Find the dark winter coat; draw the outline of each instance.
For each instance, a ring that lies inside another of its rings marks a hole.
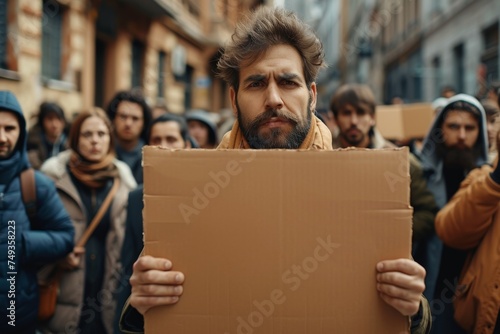
[[[37,280],[37,271],[42,265],[54,262],[62,258],[73,249],[73,241],[74,231],[70,218],[58,196],[53,182],[39,172],[35,173],[37,205],[37,213],[35,222],[30,223],[22,200],[19,174],[29,167],[26,151],[26,139],[25,120],[18,102],[12,93],[0,90],[0,110],[13,112],[19,120],[20,134],[14,153],[8,159],[0,159],[0,310],[0,333],[7,333],[35,327],[37,318],[39,298]]]

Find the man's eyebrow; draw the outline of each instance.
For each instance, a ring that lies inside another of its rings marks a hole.
[[[285,79],[288,80],[297,79],[297,77],[300,81],[300,76],[298,74],[294,73],[284,73],[277,76],[281,79]]]
[[[261,74],[253,74],[255,75],[251,75],[244,79],[244,83],[259,81],[261,81],[265,79],[265,75]]]

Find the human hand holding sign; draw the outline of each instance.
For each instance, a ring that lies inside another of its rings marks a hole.
[[[426,273],[424,268],[416,262],[410,259],[397,259],[395,260],[388,260],[379,262],[376,267],[377,271],[377,289],[382,299],[397,310],[403,315],[408,316],[414,315],[419,311],[421,296],[425,288],[424,278]]]
[[[166,259],[147,256],[142,256],[135,262],[130,280],[132,291],[129,303],[143,315],[152,307],[177,303],[183,292],[184,273],[172,270],[172,262]],[[421,296],[425,288],[424,280],[425,276],[425,269],[413,260],[406,259],[380,261],[377,265],[377,288],[382,299],[397,310],[403,315],[408,316],[414,315],[419,311]]]
[[[172,262],[163,258],[157,258],[149,256],[142,256],[134,263],[133,272],[130,281],[132,287],[131,291],[130,304],[143,315],[152,307],[177,303],[183,291],[184,274],[177,271],[171,271],[172,267]]]

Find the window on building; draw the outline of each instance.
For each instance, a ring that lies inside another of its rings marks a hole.
[[[143,68],[144,50],[144,44],[137,40],[132,41],[132,77],[131,79],[132,87],[142,87],[142,72]]]
[[[192,105],[192,83],[194,68],[186,64],[186,69],[183,77],[184,87],[184,104],[185,110],[187,110],[191,109]]]
[[[7,69],[7,52],[8,34],[7,30],[8,22],[7,24],[8,17],[8,13],[7,4],[8,0],[0,0],[0,68]]]
[[[464,43],[458,45],[453,49],[454,65],[454,79],[456,85],[457,93],[463,93],[465,90],[465,60]]]
[[[59,6],[57,2],[48,0],[44,0],[43,3],[42,30],[42,74],[43,78],[60,80],[62,76],[62,48],[63,34],[62,30],[63,22],[63,7]]]
[[[440,92],[443,83],[442,80],[441,57],[437,56],[433,58],[432,63],[433,77],[433,81],[434,97],[436,98],[440,96]]]
[[[423,64],[422,53],[419,51],[411,55],[409,62],[409,71],[411,71],[412,79],[412,84],[410,100],[414,101],[422,101],[422,90]]]
[[[483,38],[484,48],[481,56],[481,60],[483,64],[485,64],[487,71],[487,78],[486,78],[489,82],[498,80],[500,79],[499,72],[500,61],[499,54],[499,22],[497,22],[483,31]]]
[[[162,51],[159,52],[158,67],[158,85],[157,90],[158,88],[158,94],[157,92],[158,97],[165,97],[166,77],[166,66],[165,68],[166,60],[166,53]]]

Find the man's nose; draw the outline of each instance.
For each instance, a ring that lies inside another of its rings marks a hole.
[[[125,120],[125,124],[128,126],[131,126],[133,123],[133,119],[131,117],[127,117]]]
[[[266,107],[269,109],[280,109],[283,107],[283,103],[278,86],[274,83],[270,83],[267,87],[266,90]]]
[[[358,119],[359,121],[357,114],[355,113],[354,112],[351,116],[351,124],[356,125],[358,124]]]
[[[466,136],[466,133],[465,128],[460,128],[459,131],[459,139],[461,140],[465,140]]]
[[[0,142],[6,142],[7,139],[6,134],[4,129],[0,129]]]

